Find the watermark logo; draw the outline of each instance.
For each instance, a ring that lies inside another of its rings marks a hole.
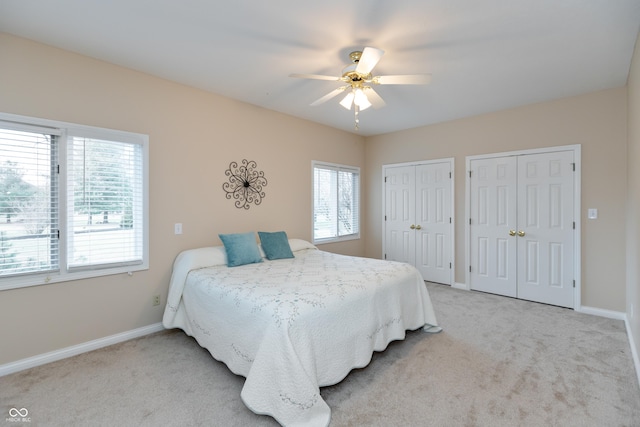
[[[8,413],[9,417],[6,418],[6,422],[25,423],[31,423],[31,417],[29,417],[29,411],[24,407],[19,409],[14,407],[10,408]]]

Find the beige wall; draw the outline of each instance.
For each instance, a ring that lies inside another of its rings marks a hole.
[[[219,244],[217,233],[256,230],[286,230],[291,237],[311,239],[311,160],[323,160],[362,167],[364,227],[361,240],[322,246],[327,250],[348,254],[381,257],[381,169],[383,164],[449,157],[456,157],[456,282],[464,282],[464,156],[561,145],[582,144],[583,305],[618,311],[625,311],[625,203],[639,206],[627,216],[635,234],[629,259],[637,263],[640,234],[635,220],[640,210],[640,175],[629,167],[630,186],[627,193],[626,87],[365,139],[361,137],[235,101],[68,52],[0,33],[0,111],[148,134],[150,138],[150,203],[151,257],[149,270],[129,276],[119,275],[0,292],[0,339],[1,345],[0,365],[35,355],[160,322],[163,308],[150,306],[154,294],[165,297],[173,259],[182,249]],[[224,171],[230,162],[245,158],[256,160],[269,181],[263,204],[246,211],[237,210],[223,194]],[[630,117],[637,117],[640,110],[638,53],[629,88]],[[640,153],[640,128],[630,122],[630,157]],[[630,269],[631,290],[636,312],[640,309],[637,271]],[[597,207],[601,217],[595,221],[586,220],[586,207]],[[173,223],[183,222],[184,235],[173,235]],[[635,316],[636,335],[640,328]]]
[[[627,223],[627,279],[626,290],[627,296],[626,307],[632,339],[636,355],[640,354],[640,171],[638,167],[638,159],[640,159],[640,35],[636,42],[634,55],[628,81],[628,152],[627,156],[628,166]],[[637,373],[640,379],[640,372]]]
[[[0,33],[0,111],[10,113],[149,134],[150,141],[150,269],[132,276],[120,275],[39,286],[0,292],[0,365],[13,361],[160,322],[164,306],[152,307],[152,296],[159,293],[165,299],[173,260],[179,251],[188,248],[221,244],[217,233],[286,230],[290,237],[311,239],[311,161],[318,160],[364,166],[364,138],[225,98],[61,50]],[[245,210],[236,209],[223,191],[224,173],[231,161],[240,161],[245,158],[255,160],[267,179],[266,196],[261,205]],[[328,250],[354,255],[364,255],[364,240],[325,246]],[[177,222],[183,223],[184,235],[174,235],[173,226]]]
[[[456,261],[455,282],[465,283],[465,156],[565,145],[582,144],[582,305],[616,311],[625,311],[625,210],[626,188],[626,88],[619,88],[555,101],[526,106],[474,117],[368,138],[366,148],[366,164],[367,176],[365,191],[368,195],[366,210],[366,256],[380,258],[382,251],[382,164],[455,157],[455,205]],[[586,208],[599,208],[599,220],[586,220]]]

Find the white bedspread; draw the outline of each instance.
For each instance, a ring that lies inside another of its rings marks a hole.
[[[217,359],[224,362],[234,373],[247,377],[241,395],[246,406],[257,413],[270,415],[285,426],[328,426],[330,419],[330,409],[320,395],[320,387],[339,383],[353,368],[364,367],[370,362],[373,351],[383,351],[391,341],[405,338],[405,331],[438,324],[423,278],[415,268],[408,264],[332,254],[298,242],[292,246],[296,258],[271,261],[230,268],[211,260],[220,258],[219,248],[205,248],[183,252],[176,260],[163,322],[166,328],[180,328],[193,337]]]

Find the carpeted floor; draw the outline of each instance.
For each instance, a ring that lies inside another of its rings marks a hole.
[[[433,336],[420,331],[409,332],[405,340],[391,343],[385,352],[374,354],[371,364],[365,368],[352,371],[342,383],[320,390],[332,410],[332,426],[640,426],[640,391],[623,322],[581,314],[565,309],[491,295],[457,290],[447,286],[427,284],[443,331]],[[246,408],[239,397],[244,378],[235,375],[180,330],[170,330],[0,378],[0,425],[26,425],[9,419],[10,408],[28,408],[29,426],[277,426],[271,417],[255,415]]]

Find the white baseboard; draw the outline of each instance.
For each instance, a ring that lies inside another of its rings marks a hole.
[[[636,373],[638,383],[640,386],[640,359],[630,326],[628,317],[626,313],[582,306],[576,309],[576,311],[588,314],[591,314],[608,318],[624,321],[628,339],[632,355],[632,358]]]
[[[464,290],[470,290],[467,284],[456,282],[455,282],[450,286],[453,288]]]
[[[87,352],[150,334],[161,331],[165,329],[161,322],[151,325],[98,339],[35,356],[8,363],[0,366],[0,377],[31,368]]]
[[[631,349],[633,362],[634,362],[635,369],[639,386],[640,384],[640,359],[637,350],[636,344],[634,340],[633,335],[631,332],[631,325],[630,327],[628,316],[625,315],[625,323],[627,334]]]
[[[575,311],[582,313],[594,315],[602,317],[614,319],[619,320],[625,320],[627,315],[623,312],[608,310],[597,308],[582,306],[575,308]]]

